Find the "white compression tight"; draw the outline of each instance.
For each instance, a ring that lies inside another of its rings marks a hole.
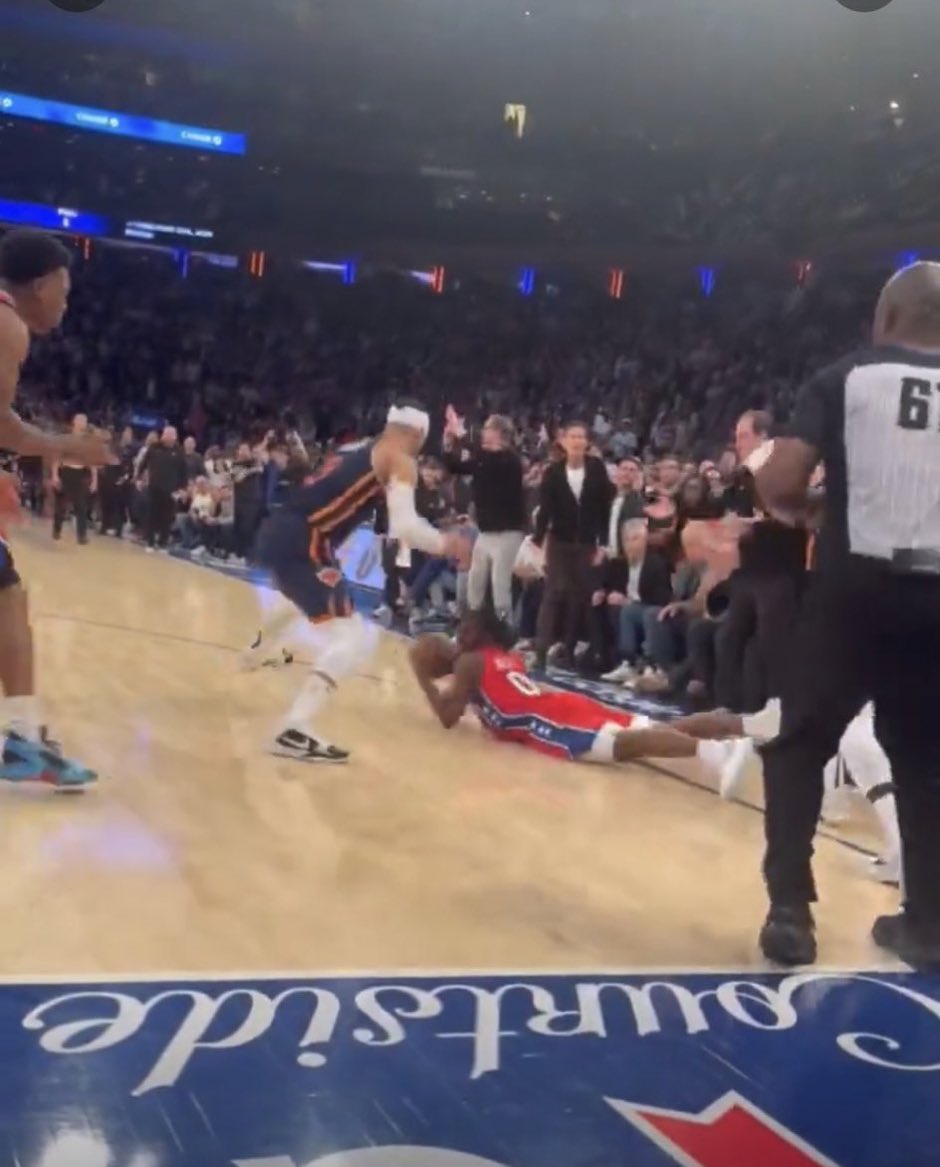
[[[318,714],[329,695],[341,681],[356,673],[371,657],[377,644],[379,633],[378,627],[368,622],[356,612],[350,617],[333,619],[323,625],[309,626],[309,640],[314,642],[315,662],[296,695],[285,720],[283,728],[293,728],[309,733],[309,724]]]
[[[873,705],[869,703],[849,725],[840,743],[839,752],[826,766],[826,789],[831,791],[837,783],[841,764],[846,767],[856,785],[875,809],[884,838],[887,857],[896,857],[900,850],[900,840],[890,764],[875,735]]]

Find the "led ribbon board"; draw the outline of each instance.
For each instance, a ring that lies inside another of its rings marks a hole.
[[[246,135],[211,128],[191,126],[115,111],[103,110],[29,95],[0,91],[0,114],[63,125],[76,129],[180,146],[206,151],[238,155],[246,154]]]

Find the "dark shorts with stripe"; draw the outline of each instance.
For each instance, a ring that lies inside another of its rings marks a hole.
[[[269,570],[275,587],[311,620],[316,621],[351,615],[352,604],[348,588],[340,568],[328,554],[315,559],[311,557],[311,546],[318,545],[307,522],[301,515],[277,513],[266,519],[260,530],[256,547],[256,555],[261,566]]]
[[[16,569],[11,549],[5,539],[0,535],[0,591],[21,584],[21,579]]]

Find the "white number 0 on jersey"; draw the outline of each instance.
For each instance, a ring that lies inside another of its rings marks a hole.
[[[526,675],[515,671],[510,671],[505,674],[506,678],[515,689],[525,696],[533,698],[538,697],[542,695],[542,691],[539,686]]]

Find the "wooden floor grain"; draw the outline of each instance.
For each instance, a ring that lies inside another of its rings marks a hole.
[[[641,767],[610,769],[564,764],[488,740],[470,723],[444,733],[428,715],[404,665],[402,642],[387,634],[368,673],[342,687],[323,722],[324,732],[355,752],[349,767],[316,769],[265,756],[263,744],[302,667],[248,675],[238,673],[236,651],[254,629],[256,600],[249,584],[106,539],[81,549],[37,526],[16,538],[16,559],[30,590],[42,690],[51,727],[69,753],[101,771],[99,788],[77,798],[15,788],[0,789],[0,974],[274,970],[741,967],[760,965],[753,940],[765,906],[759,872],[763,819],[754,809],[718,801],[694,765],[682,770],[689,783]],[[821,955],[832,966],[879,965],[866,933],[873,915],[892,906],[895,894],[860,879],[861,856],[837,842],[822,838],[818,849]],[[868,838],[865,823],[848,828],[856,839]]]

